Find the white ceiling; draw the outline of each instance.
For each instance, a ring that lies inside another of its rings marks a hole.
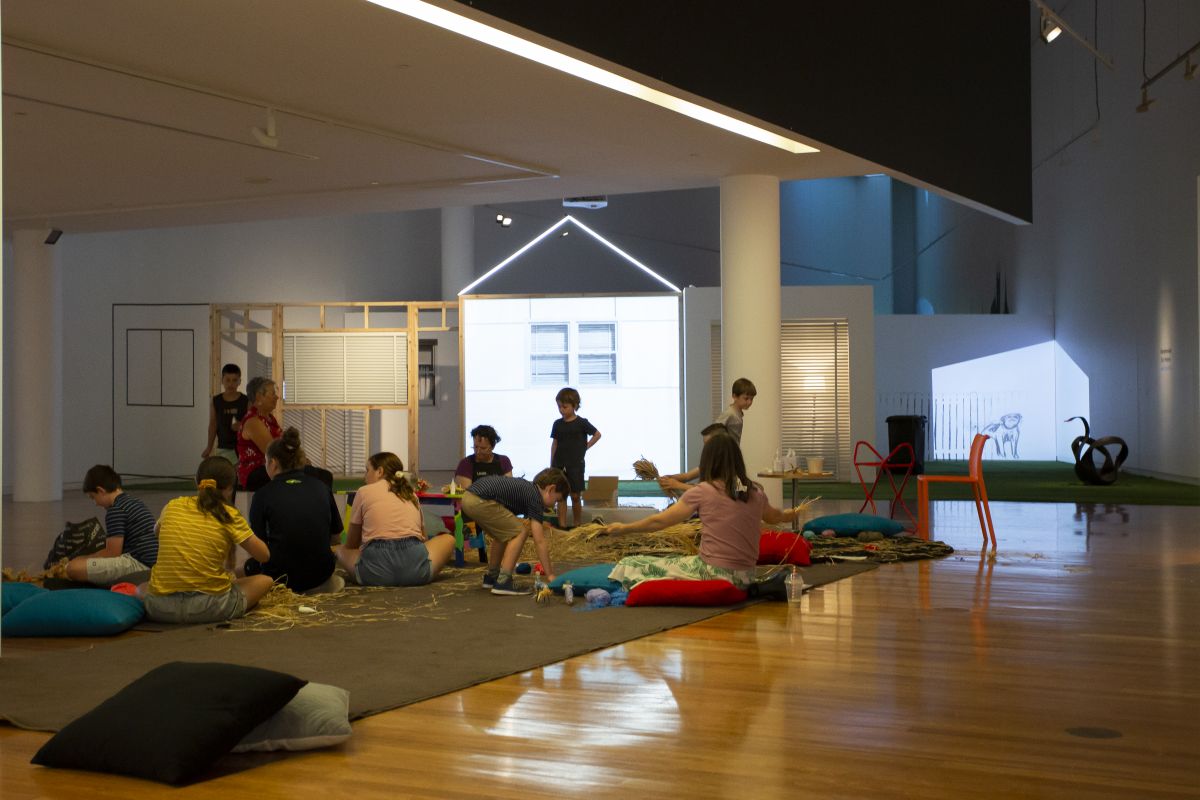
[[[785,180],[883,172],[881,167],[807,139],[822,152],[798,156],[712,127],[358,0],[5,0],[0,13],[3,40],[4,215],[7,227],[54,227],[69,231],[105,230],[470,205],[713,186],[726,174],[774,174]],[[250,129],[267,127],[267,106],[275,107],[278,148],[259,145]],[[484,20],[488,18],[450,0],[438,3]],[[606,63],[555,44],[592,63]]]

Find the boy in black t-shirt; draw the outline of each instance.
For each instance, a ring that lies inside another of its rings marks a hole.
[[[575,415],[582,402],[577,390],[566,386],[557,394],[556,399],[561,418],[553,423],[551,434],[553,441],[551,452],[551,466],[564,471],[570,485],[570,496],[573,513],[574,525],[579,525],[582,520],[581,495],[584,485],[586,451],[596,444],[601,437],[601,433],[585,418]],[[558,503],[558,515],[560,527],[566,528],[566,497]]]
[[[237,364],[229,363],[222,368],[221,380],[223,392],[213,397],[210,409],[207,445],[201,455],[202,459],[214,455],[223,457],[236,466],[238,461],[237,452],[237,432],[248,410],[249,401],[246,395],[239,391],[241,380],[241,369]]]

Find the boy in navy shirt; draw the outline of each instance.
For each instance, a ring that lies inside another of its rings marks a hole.
[[[577,416],[576,412],[582,403],[578,390],[567,387],[558,392],[556,399],[561,418],[553,423],[551,434],[553,441],[551,452],[551,466],[564,472],[569,483],[569,490],[573,513],[574,526],[582,522],[581,493],[584,487],[586,451],[596,444],[601,437],[601,433],[585,418]],[[558,506],[559,527],[566,528],[566,502],[564,497]]]
[[[123,492],[121,476],[108,465],[95,465],[86,473],[82,489],[100,507],[106,509],[105,524],[105,547],[100,551],[71,559],[66,566],[67,576],[73,580],[107,586],[122,582],[139,583],[146,581],[157,559],[158,543],[155,518],[142,501]]]

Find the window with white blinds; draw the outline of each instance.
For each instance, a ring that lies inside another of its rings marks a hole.
[[[794,450],[797,457],[820,456],[824,458],[824,468],[842,478],[851,463],[848,320],[839,318],[786,321],[781,324],[780,352],[781,358],[781,448]],[[722,359],[720,323],[714,323],[711,332],[713,417],[718,416],[728,403],[728,388],[721,384]]]
[[[283,427],[294,427],[299,430],[306,454],[312,463],[321,465],[337,474],[355,474],[361,472],[368,455],[366,444],[366,430],[368,411],[364,409],[323,408],[319,409],[302,409],[284,408]]]
[[[531,383],[536,385],[547,384],[564,384],[569,382],[568,323],[531,324],[531,343],[530,348],[531,358],[530,373]]]
[[[616,327],[615,323],[578,323],[578,356],[579,384],[616,384]]]
[[[616,322],[564,323],[535,323],[530,325],[530,380],[532,385],[592,384],[617,384]]]
[[[331,332],[325,333],[284,333],[284,385],[286,402],[307,405],[335,404],[408,405],[408,357],[407,334],[402,332],[376,333]]]
[[[850,424],[850,391],[848,345],[848,322],[844,319],[807,319],[784,322],[781,327],[781,382],[782,446],[784,450],[793,449],[798,457],[819,456],[824,458],[825,469],[840,475],[851,462]]]

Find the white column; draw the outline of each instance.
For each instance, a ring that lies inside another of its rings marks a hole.
[[[742,175],[723,178],[720,187],[722,322],[722,359],[724,392],[728,403],[733,381],[745,377],[754,383],[758,393],[752,407],[746,412],[741,448],[750,477],[756,479],[757,471],[770,469],[775,450],[781,443],[781,389],[780,334],[781,307],[779,178],[761,175]],[[779,480],[761,480],[773,505],[781,504],[782,488]]]
[[[18,230],[13,232],[13,294],[8,304],[12,319],[11,374],[16,380],[11,381],[12,411],[10,419],[15,463],[11,467],[14,501],[56,501],[62,498],[62,315],[61,284],[54,245],[45,245],[47,230]],[[101,403],[96,409],[97,414],[105,413]]]
[[[452,300],[456,298],[459,291],[474,279],[474,209],[470,207],[450,207],[441,209],[441,262],[442,294],[443,300]]]

